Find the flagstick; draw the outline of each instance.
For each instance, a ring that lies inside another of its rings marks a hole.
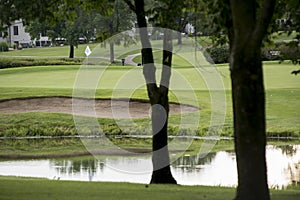
[[[91,53],[89,46],[87,46],[85,50],[85,53],[87,57],[87,66],[89,64],[88,61],[89,56]]]

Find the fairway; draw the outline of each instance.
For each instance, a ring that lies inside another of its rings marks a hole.
[[[4,69],[0,69],[0,99],[22,98],[33,97],[66,96],[72,97],[74,87],[78,87],[78,77],[84,77],[87,82],[86,89],[92,89],[96,98],[121,98],[148,99],[141,67],[100,66],[89,66],[63,65],[61,66],[44,66]],[[267,121],[267,132],[275,135],[283,133],[287,136],[291,134],[294,136],[299,136],[300,124],[299,108],[300,106],[300,81],[298,76],[291,75],[290,72],[295,69],[295,66],[289,63],[278,64],[277,62],[266,62],[264,66],[266,97]],[[204,67],[197,69],[189,67],[182,67],[180,68],[174,68],[171,79],[171,86],[170,101],[175,102],[179,101],[176,95],[183,97],[180,101],[189,104],[199,107],[201,111],[201,128],[209,127],[211,108],[211,95],[206,83],[206,76],[209,71]],[[218,65],[216,69],[217,74],[224,83],[224,89],[227,96],[226,101],[226,110],[225,129],[229,128],[227,131],[231,132],[232,122],[232,117],[230,77],[228,65]],[[179,78],[188,82],[190,86],[190,91],[183,90]],[[175,116],[170,118],[170,125],[178,123],[178,118]],[[92,79],[97,81],[96,86],[87,84]],[[198,102],[192,101],[193,93],[196,97]],[[159,68],[157,74],[157,79],[160,78]],[[127,83],[131,87],[126,87]],[[0,117],[5,118],[3,114]]]
[[[10,88],[11,87],[20,88],[24,87],[41,88],[67,88],[72,89],[76,81],[77,74],[85,71],[79,71],[80,66],[66,66],[63,65],[59,66],[44,66],[20,68],[8,69],[0,69],[0,87]],[[291,75],[291,71],[295,69],[295,65],[286,63],[280,64],[272,62],[272,63],[264,63],[265,84],[266,90],[273,89],[300,89],[300,81],[298,76]],[[88,74],[97,74],[101,75],[97,89],[113,89],[121,78],[125,75],[138,82],[144,82],[142,72],[142,68],[136,67],[118,67],[110,66],[112,67],[98,66],[89,66],[84,70],[88,69]],[[206,69],[205,67],[197,69],[189,67],[186,68],[174,69],[175,73],[173,71],[173,77],[171,77],[171,87],[177,88],[176,83],[177,74],[184,76],[195,90],[208,90],[204,80],[205,79],[203,71]],[[221,76],[224,83],[224,87],[227,91],[231,89],[230,77],[228,65],[220,65],[215,68],[219,71],[219,75]],[[157,78],[159,81],[160,74],[158,69]]]

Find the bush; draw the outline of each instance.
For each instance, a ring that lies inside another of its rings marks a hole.
[[[78,59],[60,58],[49,59],[45,59],[23,58],[17,58],[19,59],[14,58],[10,58],[6,57],[7,58],[0,58],[0,69],[7,68],[23,67],[30,66],[39,66],[58,65],[81,65],[82,63],[82,59]]]
[[[264,61],[279,60],[280,56],[280,51],[278,49],[274,48],[275,49],[271,48],[264,48],[262,51],[262,60]]]
[[[1,52],[5,52],[9,50],[8,44],[4,42],[0,42],[0,50]]]
[[[296,62],[300,60],[300,47],[299,47],[297,42],[291,42],[284,45],[282,45],[278,47],[280,52],[280,60],[291,60],[296,64],[298,63]]]
[[[212,60],[212,61],[207,60],[212,63],[212,62],[216,64],[224,63],[228,63],[229,61],[229,56],[230,52],[229,51],[229,47],[227,46],[222,46],[220,47],[214,47],[207,49],[208,54],[209,53]]]
[[[291,41],[293,42],[285,43],[287,42],[282,42],[276,43],[274,48],[264,48],[262,51],[262,58],[264,61],[277,60],[291,60],[294,62],[299,61],[300,59],[300,47],[299,47],[297,42]]]

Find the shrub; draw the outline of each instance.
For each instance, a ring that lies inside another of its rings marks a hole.
[[[262,49],[262,60],[266,61],[277,60],[292,60],[295,64],[300,62],[300,47],[299,47],[297,42],[290,42],[288,43],[283,42],[279,43],[276,43],[274,48],[266,48]],[[208,62],[217,64],[222,63],[228,63],[229,61],[229,53],[230,55],[229,48],[226,46],[223,46],[219,47],[212,47],[207,49],[207,51],[210,55],[211,60],[207,58]]]
[[[4,42],[0,42],[0,50],[1,52],[5,52],[9,50],[8,44]]]
[[[300,58],[300,47],[299,47],[297,42],[291,42],[284,45],[279,46],[280,56],[280,60],[292,60],[296,65],[298,60],[299,62]]]
[[[222,46],[220,47],[212,47],[208,49],[207,50],[210,55],[210,56],[212,60],[215,64],[224,63],[228,63],[229,61],[229,47],[227,46]],[[210,60],[209,62],[211,62]]]
[[[38,59],[30,58],[17,58],[19,59],[13,58],[9,58],[5,57],[7,58],[0,58],[0,69],[7,68],[21,67],[32,66],[60,65],[79,65],[82,63],[82,59],[78,59],[60,58],[48,59],[44,59],[36,58]]]
[[[299,47],[297,42],[295,41],[293,41],[288,43],[284,42],[275,43],[275,47],[273,48],[264,48],[262,51],[262,59],[266,61],[273,60],[291,60],[294,62],[299,61],[300,59],[300,47]]]
[[[262,60],[264,61],[279,60],[280,56],[280,51],[278,49],[274,48],[275,49],[271,48],[264,48],[262,51]]]

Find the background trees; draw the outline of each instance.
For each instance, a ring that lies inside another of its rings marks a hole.
[[[97,31],[97,35],[96,36],[98,41],[104,41],[109,38],[110,52],[110,63],[114,62],[114,44],[118,44],[120,43],[119,38],[117,38],[111,37],[114,35],[123,31],[130,30],[134,25],[134,20],[132,11],[129,9],[127,7],[123,0],[115,0],[115,1],[111,3],[112,10],[109,14],[105,14],[97,13],[94,18],[93,23],[94,24]]]
[[[24,0],[20,1],[14,0],[5,0],[0,2],[0,8],[1,12],[0,17],[0,31],[2,28],[5,32],[7,26],[15,20],[22,19],[23,23],[29,27],[27,29],[34,38],[39,38],[39,34],[44,31],[49,33],[48,34],[53,40],[58,37],[65,38],[70,46],[70,52],[69,57],[74,58],[74,46],[78,45],[81,39],[88,41],[95,36],[93,20],[95,12],[106,14],[110,9],[106,1],[100,1],[88,0],[84,1],[78,0],[49,0],[45,1],[39,0],[30,3]]]

